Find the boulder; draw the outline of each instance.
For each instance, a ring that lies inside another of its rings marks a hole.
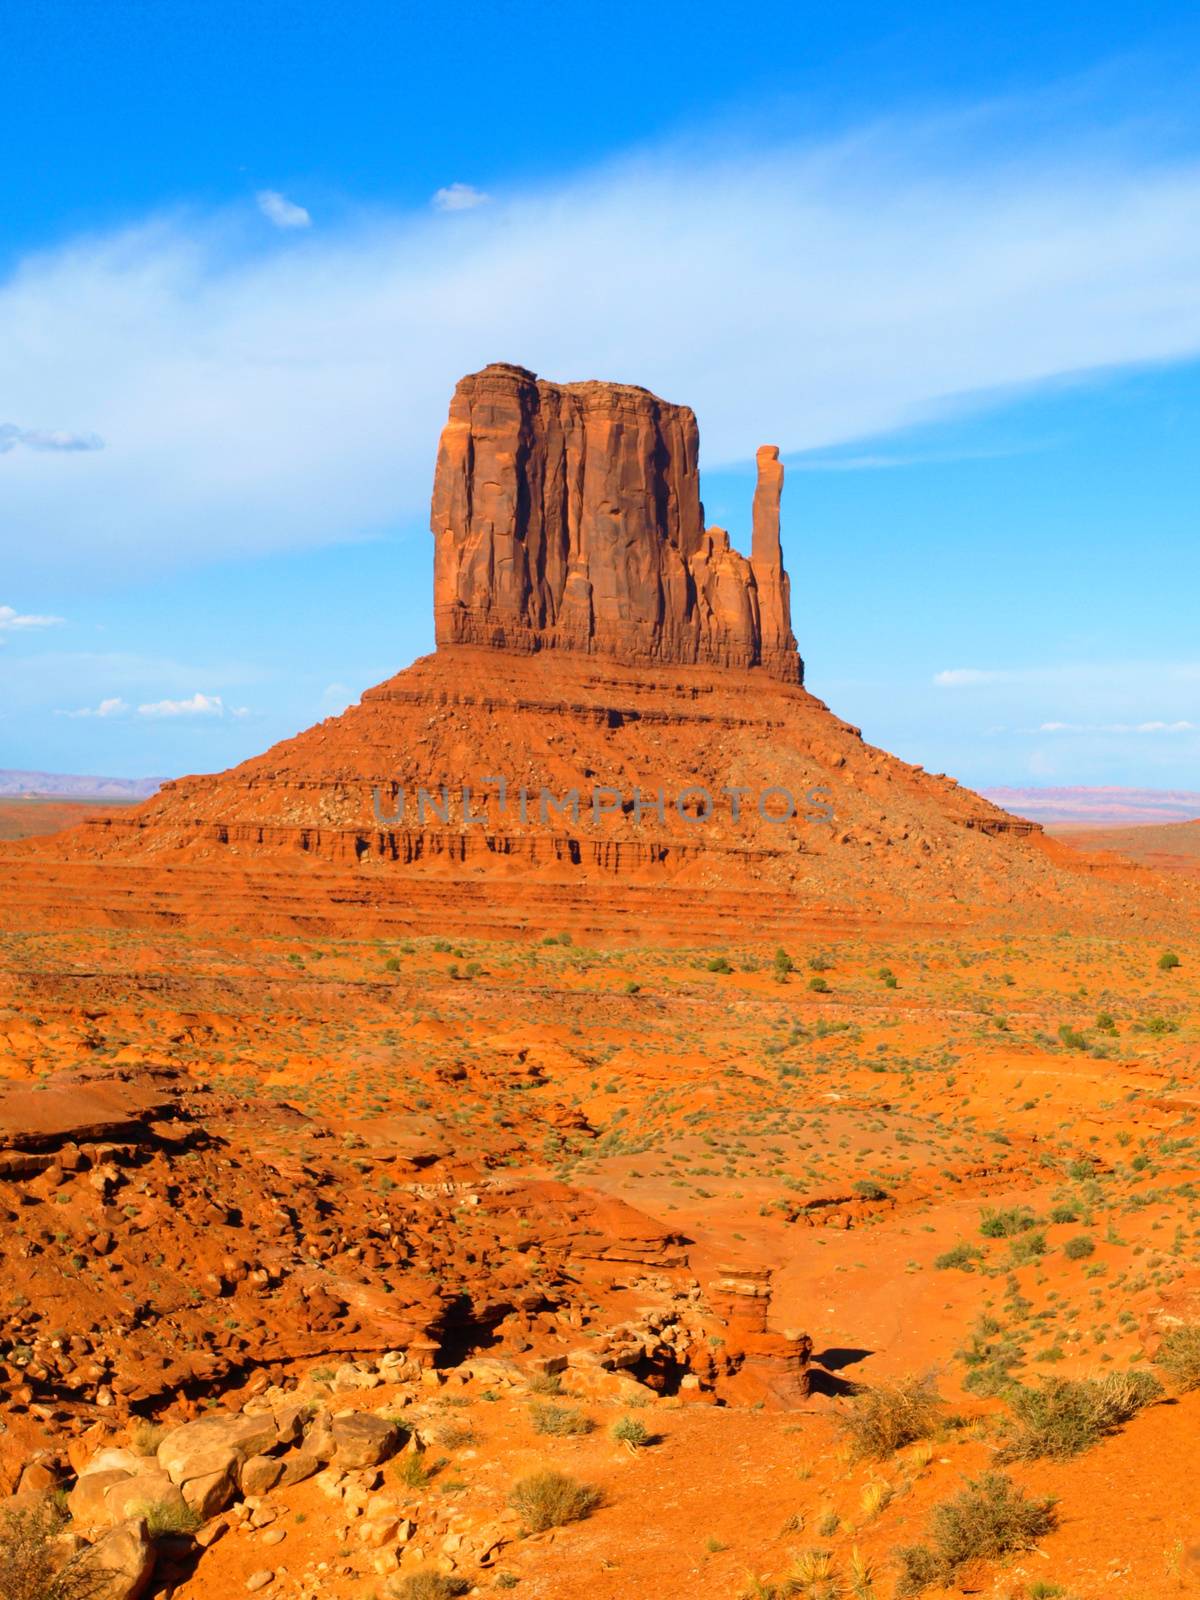
[[[252,1456],[264,1454],[278,1444],[278,1427],[272,1414],[219,1415],[202,1418],[172,1430],[159,1444],[158,1463],[181,1492],[186,1502],[204,1519],[226,1508],[235,1497],[241,1465]]]
[[[354,1413],[332,1417],[331,1430],[335,1451],[335,1463],[344,1470],[358,1470],[379,1465],[396,1453],[400,1440],[400,1429],[386,1419],[367,1413]]]
[[[155,1561],[154,1549],[145,1521],[138,1519],[108,1532],[84,1554],[79,1563],[79,1570],[86,1575],[86,1592],[91,1600],[138,1600],[146,1591],[152,1578]]]

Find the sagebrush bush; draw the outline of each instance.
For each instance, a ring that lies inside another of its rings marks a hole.
[[[930,1375],[912,1375],[893,1385],[879,1385],[858,1391],[839,1424],[857,1457],[886,1458],[905,1445],[930,1436],[937,1431],[944,1417],[944,1403]]]
[[[624,1416],[614,1423],[611,1431],[614,1439],[636,1448],[646,1445],[650,1440],[651,1435],[645,1424],[641,1419],[630,1416]]]
[[[1163,1369],[1176,1387],[1183,1393],[1200,1388],[1200,1323],[1180,1325],[1166,1333],[1154,1358],[1155,1363]]]
[[[1039,1388],[1015,1388],[1005,1396],[1012,1412],[1003,1437],[999,1459],[1008,1460],[1047,1457],[1063,1459],[1081,1453],[1112,1432],[1163,1394],[1158,1380],[1150,1372],[1133,1370],[1125,1373],[1108,1374],[1099,1379],[1042,1378]]]
[[[560,1472],[547,1470],[524,1477],[514,1487],[510,1496],[510,1505],[518,1513],[529,1532],[535,1533],[587,1517],[600,1503],[600,1494],[596,1489]]]
[[[543,1403],[533,1403],[530,1407],[530,1419],[535,1432],[543,1435],[560,1436],[582,1435],[592,1431],[596,1423],[577,1407],[561,1406]]]
[[[988,1473],[967,1482],[961,1493],[934,1507],[927,1524],[927,1543],[902,1548],[896,1553],[901,1572],[896,1591],[898,1598],[913,1595],[936,1583],[949,1588],[961,1566],[978,1559],[997,1559],[1013,1551],[1030,1549],[1055,1523],[1053,1498],[1030,1498],[1004,1474]]]

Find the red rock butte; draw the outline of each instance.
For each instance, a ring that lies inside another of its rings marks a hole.
[[[706,526],[699,494],[699,435],[694,413],[640,388],[599,382],[554,385],[517,366],[494,364],[459,381],[439,444],[431,521],[436,543],[434,604],[437,644],[484,645],[518,652],[569,648],[633,664],[671,663],[763,668],[783,681],[802,682],[803,668],[791,629],[789,588],[780,546],[780,500],[784,472],[774,445],[759,448],[750,560],[733,550],[726,530]]]
[[[1027,920],[1158,918],[1172,891],[1137,867],[1081,856],[953,781],[875,749],[804,687],[779,539],[783,469],[774,446],[759,447],[750,558],[733,551],[724,530],[703,526],[695,415],[638,387],[594,382],[559,385],[501,363],[460,381],[438,449],[432,509],[436,651],[362,695],[360,703],[224,773],[178,779],[147,802],[46,839],[0,848],[0,925],[228,926],[269,931],[381,933],[434,929],[502,935],[557,928],[595,939],[751,938],[816,927]],[[770,789],[796,799],[786,825],[759,803]],[[598,788],[610,796],[602,815],[589,804]]]

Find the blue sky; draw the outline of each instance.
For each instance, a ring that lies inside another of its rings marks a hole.
[[[42,3],[8,9],[0,104],[8,160],[0,187],[0,766],[138,776],[220,768],[333,711],[431,646],[428,498],[434,446],[455,377],[494,359],[518,360],[552,377],[639,381],[698,410],[707,512],[745,544],[755,445],[779,442],[786,462],[784,544],[810,686],[878,744],[972,783],[1200,785],[1200,648],[1194,623],[1200,564],[1200,16],[1189,6],[1077,5],[759,5],[748,24],[729,6],[395,5]]]

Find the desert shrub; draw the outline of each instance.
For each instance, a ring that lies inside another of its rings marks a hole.
[[[634,1417],[626,1416],[619,1419],[613,1426],[611,1431],[614,1439],[636,1448],[647,1444],[650,1440],[651,1435],[644,1422]]]
[[[592,1431],[595,1425],[592,1419],[576,1407],[560,1406],[538,1403],[533,1403],[530,1408],[530,1419],[535,1432],[543,1435],[560,1436],[581,1435]]]
[[[385,963],[385,969],[390,972],[395,972],[401,970],[401,963],[398,957],[393,956],[388,958]]]
[[[1113,1373],[1096,1380],[1045,1377],[1038,1388],[1015,1388],[1006,1395],[1012,1416],[1006,1427],[999,1459],[1065,1458],[1077,1455],[1111,1433],[1163,1393],[1158,1380],[1149,1372],[1133,1370],[1125,1373]]]
[[[831,959],[822,952],[813,953],[808,959],[807,964],[811,971],[819,973],[830,970],[833,964]]]
[[[1044,1232],[1040,1230],[1034,1230],[1017,1236],[1010,1241],[1009,1254],[1010,1264],[1016,1266],[1028,1264],[1046,1252],[1047,1244]]]
[[[1159,956],[1158,964],[1159,970],[1168,971],[1180,966],[1181,962],[1179,956],[1174,952],[1168,951]]]
[[[201,1524],[203,1519],[192,1507],[165,1501],[140,1504],[136,1509],[136,1513],[145,1519],[150,1537],[155,1539],[194,1532]]]
[[[468,1593],[470,1585],[466,1580],[455,1576],[449,1576],[431,1569],[404,1576],[394,1587],[389,1587],[389,1593],[397,1600],[450,1600]]]
[[[876,1201],[887,1199],[887,1190],[875,1181],[865,1179],[856,1181],[853,1186],[855,1195],[865,1200]]]
[[[982,1251],[964,1241],[935,1257],[933,1265],[938,1270],[960,1269],[966,1271],[973,1270],[974,1264],[982,1258]]]
[[[788,976],[794,969],[795,964],[793,959],[787,951],[781,947],[776,950],[773,960],[773,967],[776,980],[781,982],[786,980]]]
[[[1154,1358],[1156,1364],[1161,1367],[1179,1390],[1186,1392],[1200,1388],[1200,1323],[1180,1325],[1166,1333]]]
[[[1079,1220],[1079,1212],[1075,1206],[1065,1203],[1054,1205],[1049,1214],[1050,1223],[1058,1224],[1071,1223]]]
[[[436,1473],[446,1465],[446,1458],[440,1458],[428,1463],[423,1453],[417,1450],[406,1450],[394,1460],[393,1470],[399,1480],[405,1487],[419,1491],[428,1487]]]
[[[1058,1037],[1065,1048],[1084,1051],[1089,1048],[1088,1042],[1084,1034],[1067,1024],[1062,1024],[1058,1030]]]
[[[1081,1260],[1093,1254],[1095,1247],[1094,1241],[1089,1235],[1084,1234],[1068,1239],[1063,1248],[1064,1255],[1071,1260]]]
[[[87,1567],[80,1557],[72,1557],[64,1564],[55,1540],[63,1528],[64,1518],[58,1504],[51,1498],[31,1505],[0,1513],[0,1594],[7,1600],[85,1600],[101,1594],[107,1581],[105,1575]]]
[[[808,988],[813,992],[823,994],[830,992],[830,985],[823,977],[815,976],[809,980]]]
[[[930,1436],[938,1429],[944,1414],[944,1403],[937,1391],[931,1375],[912,1375],[893,1385],[879,1385],[862,1390],[854,1396],[840,1424],[857,1457],[885,1458],[905,1445]]]
[[[725,956],[719,956],[711,959],[706,963],[706,970],[713,973],[730,974],[734,969]]]
[[[532,1474],[518,1481],[510,1496],[510,1505],[519,1514],[526,1529],[532,1534],[587,1517],[600,1504],[600,1495],[596,1489],[560,1472],[547,1470]]]
[[[980,1215],[980,1233],[989,1238],[1013,1237],[1032,1228],[1037,1220],[1029,1207],[1016,1207],[1008,1209],[983,1208]]]
[[[1037,1540],[1055,1525],[1052,1498],[1030,1498],[1004,1474],[988,1473],[968,1482],[959,1494],[935,1506],[927,1525],[927,1542],[897,1551],[900,1573],[896,1596],[911,1596],[936,1583],[948,1587],[961,1567],[974,1560],[999,1558],[1011,1552],[1033,1548]]]
[[[560,1374],[539,1372],[531,1375],[528,1380],[531,1391],[540,1395],[560,1395],[563,1391],[562,1380]]]

